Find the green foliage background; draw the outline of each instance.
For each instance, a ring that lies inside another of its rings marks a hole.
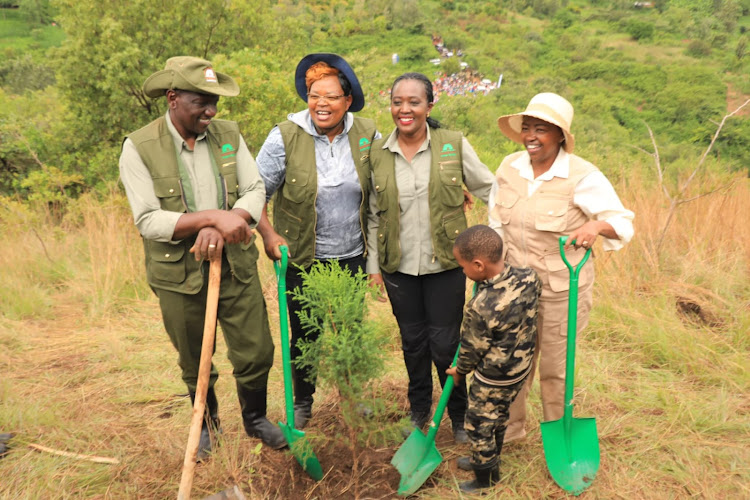
[[[304,106],[293,90],[293,72],[299,59],[313,50],[344,54],[363,82],[368,104],[360,114],[375,118],[383,134],[394,128],[388,110],[387,92],[393,79],[404,71],[419,71],[435,78],[440,69],[428,61],[437,56],[429,35],[440,34],[448,48],[463,50],[462,60],[492,80],[503,74],[503,88],[483,97],[441,97],[433,114],[448,127],[463,131],[491,169],[518,146],[505,139],[494,125],[499,115],[520,111],[534,94],[544,91],[559,92],[574,103],[578,151],[609,173],[630,162],[645,159],[640,149],[652,148],[646,125],[652,128],[665,160],[673,163],[675,176],[708,145],[717,122],[750,92],[747,28],[750,24],[750,0],[661,0],[651,9],[636,9],[630,1],[507,0],[499,2],[438,0],[318,0],[174,1],[167,10],[162,3],[143,0],[99,2],[92,0],[25,0],[19,9],[0,9],[0,188],[1,195],[40,199],[108,188],[117,178],[117,161],[122,137],[164,112],[163,102],[144,97],[140,84],[172,55],[191,54],[210,58],[218,69],[237,77],[242,90],[241,96],[221,101],[221,117],[238,120],[252,151],[257,152],[273,125]],[[750,121],[746,114],[729,121],[712,152],[721,170],[747,169],[750,164]],[[391,65],[391,54],[399,53],[400,63]],[[735,103],[728,102],[728,95],[738,96]]]

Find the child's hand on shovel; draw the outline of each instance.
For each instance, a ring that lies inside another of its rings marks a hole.
[[[458,367],[454,366],[450,368],[448,368],[445,373],[453,377],[455,383],[458,384],[464,379],[465,375],[457,372],[457,368]]]

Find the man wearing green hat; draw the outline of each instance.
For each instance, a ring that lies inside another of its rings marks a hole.
[[[193,57],[181,56],[168,59],[164,70],[152,74],[143,85],[144,94],[153,98],[165,96],[169,108],[166,114],[131,134],[124,140],[120,162],[120,174],[133,212],[135,223],[143,238],[148,283],[159,299],[165,328],[178,354],[182,377],[194,402],[202,340],[208,277],[208,260],[220,255],[222,260],[222,275],[217,317],[222,327],[235,377],[244,426],[248,435],[259,438],[274,450],[287,446],[281,430],[266,419],[267,382],[274,349],[256,264],[258,255],[253,230],[264,207],[265,190],[256,165],[235,122],[215,119],[219,96],[238,96],[239,88],[231,77],[215,71],[209,61]],[[219,373],[212,364],[198,458],[203,461],[211,450],[211,435],[219,429],[217,398],[213,388]]]

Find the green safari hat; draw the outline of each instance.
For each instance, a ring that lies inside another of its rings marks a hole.
[[[239,95],[239,87],[232,77],[225,74],[214,71],[211,62],[200,58],[188,56],[177,56],[167,60],[164,70],[156,72],[147,78],[143,85],[143,91],[149,97],[155,98],[164,95],[165,90],[182,90],[205,94],[231,97]]]

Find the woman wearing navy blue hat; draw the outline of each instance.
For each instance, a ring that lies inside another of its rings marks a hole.
[[[300,271],[309,269],[315,261],[336,261],[354,274],[365,267],[365,237],[369,179],[368,157],[372,141],[380,136],[373,120],[355,117],[352,113],[364,108],[364,96],[359,81],[349,64],[337,54],[315,53],[304,57],[296,67],[295,86],[300,98],[307,103],[307,109],[288,115],[287,120],[276,125],[271,131],[256,158],[259,172],[265,184],[267,202],[274,196],[272,227],[265,210],[257,227],[263,239],[266,253],[273,261],[281,258],[279,245],[288,245],[291,263],[285,280],[290,291],[301,285]],[[306,369],[296,368],[294,372],[295,398],[295,426],[302,429],[311,417],[315,383]],[[303,307],[290,296],[288,300],[291,332],[291,356],[293,361],[299,354],[297,343],[300,338],[313,339],[314,334],[302,328],[297,313]]]

